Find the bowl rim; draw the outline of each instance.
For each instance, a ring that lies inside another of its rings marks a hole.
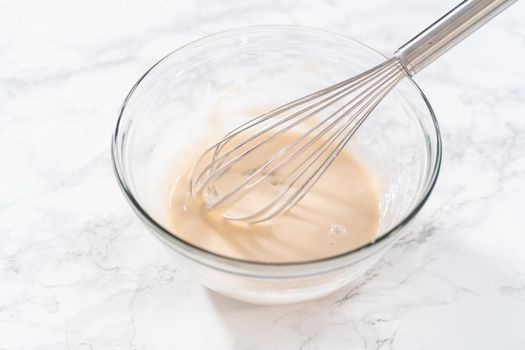
[[[155,220],[142,206],[132,192],[125,177],[123,163],[123,157],[120,157],[118,139],[125,110],[128,103],[141,82],[159,65],[171,56],[199,44],[228,35],[232,35],[256,31],[279,30],[288,30],[304,32],[310,32],[324,35],[335,36],[361,46],[377,54],[386,60],[389,58],[377,50],[357,40],[341,34],[318,28],[294,25],[255,25],[234,28],[213,33],[199,38],[177,48],[163,57],[150,67],[136,82],[126,96],[120,108],[115,128],[112,135],[111,150],[111,157],[112,165],[118,184],[132,208],[146,225],[153,227],[162,240],[174,240],[186,247],[212,258],[232,263],[255,267],[275,267],[284,266],[293,267],[320,264],[349,257],[368,250],[393,237],[404,226],[413,219],[427,201],[435,186],[440,170],[442,158],[442,142],[440,128],[434,111],[428,99],[409,73],[406,77],[423,100],[429,112],[436,138],[436,155],[432,171],[430,175],[428,185],[410,212],[394,226],[378,238],[368,243],[343,253],[318,259],[294,262],[264,262],[235,258],[213,252],[195,245],[178,237]],[[220,268],[216,266],[212,266],[183,252],[178,251],[193,260],[196,260],[213,268]]]

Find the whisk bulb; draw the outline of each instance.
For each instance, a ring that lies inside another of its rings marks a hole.
[[[315,184],[378,104],[407,73],[396,58],[392,58],[354,77],[286,104],[252,119],[230,132],[221,140],[207,149],[194,165],[190,179],[190,191],[191,195],[204,194],[207,210],[225,208],[223,214],[228,220],[255,223],[268,220],[295,206]],[[258,196],[257,204],[250,200],[255,190]],[[266,193],[264,202],[259,199],[262,192]]]

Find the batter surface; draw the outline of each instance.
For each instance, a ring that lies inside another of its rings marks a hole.
[[[343,253],[363,245],[375,239],[377,232],[379,217],[379,200],[365,168],[348,151],[343,151],[336,159],[317,183],[299,203],[289,211],[264,223],[250,224],[228,221],[219,213],[206,211],[202,200],[188,195],[188,177],[192,164],[188,164],[184,169],[179,169],[180,173],[173,187],[170,199],[170,229],[178,237],[199,247],[228,257],[261,262],[296,262],[324,258]],[[250,200],[257,201],[259,194],[262,200],[266,193],[255,191]],[[232,173],[232,177],[240,175]]]

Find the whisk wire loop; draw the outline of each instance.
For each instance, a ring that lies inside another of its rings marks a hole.
[[[240,214],[225,210],[224,217],[229,220],[255,223],[268,220],[295,206],[315,184],[384,96],[390,92],[406,73],[396,58],[392,58],[356,76],[288,103],[269,112],[259,115],[231,131],[224,138],[207,149],[194,165],[190,174],[190,194],[194,195],[201,192],[211,190],[217,193],[214,199],[205,203],[208,210],[224,207],[233,206],[272,178],[274,185],[283,187],[270,202],[247,214]],[[226,174],[256,152],[268,147],[286,133],[309,125],[311,120],[317,120],[315,124],[300,133],[291,141],[278,149],[251,169],[233,188],[218,192],[214,186]],[[282,173],[281,178],[277,181],[272,177]]]

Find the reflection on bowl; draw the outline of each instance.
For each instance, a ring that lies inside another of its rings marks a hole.
[[[177,164],[186,162],[192,143],[220,129],[226,130],[243,120],[209,120],[209,114],[202,112],[205,105],[221,110],[220,116],[228,115],[228,109],[246,109],[252,106],[270,105],[275,106],[350,77],[384,60],[382,55],[358,42],[332,33],[300,27],[278,26],[261,26],[233,30],[208,36],[174,51],[148,70],[133,88],[124,102],[113,137],[112,152],[115,171],[120,185],[134,210],[152,233],[159,238],[178,261],[207,287],[229,296],[250,302],[268,304],[299,302],[328,294],[360,276],[400,237],[428,197],[436,181],[441,159],[441,142],[438,126],[430,104],[415,83],[408,78],[401,82],[376,109],[357,133],[348,147],[375,174],[381,209],[379,231],[375,241],[334,257],[297,263],[263,263],[230,258],[197,247],[177,237],[177,232],[170,232],[168,213],[170,187],[173,183]]]

